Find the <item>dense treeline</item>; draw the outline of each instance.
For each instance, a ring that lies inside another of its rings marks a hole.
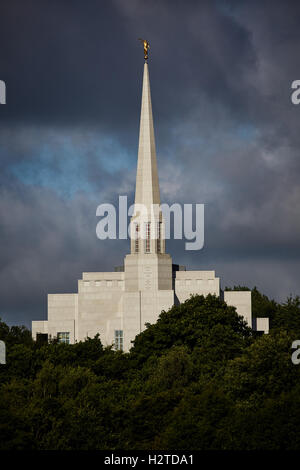
[[[39,344],[31,340],[30,332],[23,327],[9,327],[0,321],[0,338],[7,343],[7,365],[0,365],[0,449],[60,449],[151,449],[160,450],[233,449],[300,449],[300,367],[291,362],[292,342],[300,337],[300,298],[290,298],[284,305],[271,301],[254,289],[252,293],[254,315],[271,317],[270,335],[259,335],[248,328],[236,311],[214,296],[195,296],[181,305],[161,314],[155,325],[149,325],[145,331],[136,337],[132,350],[126,354],[103,347],[99,337],[72,345],[54,343]]]

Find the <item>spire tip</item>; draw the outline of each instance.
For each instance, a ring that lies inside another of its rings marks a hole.
[[[150,45],[148,41],[145,39],[139,38],[139,42],[140,40],[143,44],[144,50],[144,55],[145,63],[147,63],[148,59],[148,50],[150,49]]]

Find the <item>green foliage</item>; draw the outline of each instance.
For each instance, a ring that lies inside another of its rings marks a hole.
[[[148,325],[145,331],[137,336],[129,353],[116,352],[110,348],[103,348],[99,336],[71,345],[57,343],[41,344],[32,341],[28,330],[23,327],[10,327],[0,321],[0,336],[7,344],[7,365],[0,365],[0,450],[84,450],[103,449],[206,450],[210,449],[239,450],[300,449],[299,425],[300,419],[300,367],[291,363],[292,342],[300,337],[300,301],[298,297],[290,298],[282,305],[270,300],[255,288],[251,291],[254,316],[271,317],[271,334],[259,336],[252,332],[234,309],[214,296],[193,296],[184,303],[161,313],[156,325]],[[245,287],[237,286],[233,288],[245,291]]]
[[[30,331],[24,326],[14,326],[10,327],[2,321],[0,317],[0,339],[4,341],[8,347],[12,345],[21,344],[31,346],[33,342]]]
[[[294,365],[291,360],[291,355],[292,351],[291,346],[295,336],[284,331],[275,330],[268,335],[264,335],[257,339],[257,341],[248,348],[246,348],[240,356],[228,362],[226,369],[221,381],[222,387],[235,401],[242,402],[243,404],[251,402],[257,405],[265,398],[270,397],[276,397],[281,393],[292,389],[300,381],[300,368]]]
[[[289,297],[286,302],[281,305],[278,305],[274,316],[273,315],[272,324],[272,328],[278,328],[290,331],[294,331],[300,335],[300,299],[297,295],[295,298]]]
[[[252,313],[254,317],[268,317],[270,320],[271,326],[273,321],[276,314],[277,308],[279,307],[274,300],[269,300],[267,296],[260,293],[255,286],[251,293],[252,301]]]
[[[245,322],[237,315],[234,307],[228,307],[227,304],[215,296],[209,295],[207,297],[199,296],[191,296],[191,298],[178,306],[174,306],[167,312],[163,311],[155,325],[149,325],[145,331],[136,336],[133,347],[131,351],[132,356],[138,358],[139,361],[145,361],[151,356],[155,354],[159,356],[173,346],[185,345],[189,351],[193,351],[197,347],[201,347],[204,341],[214,341],[213,338],[212,330],[227,335],[228,331],[236,337],[237,341],[243,342],[251,336],[251,329],[247,327]]]
[[[184,450],[188,449],[199,450],[214,450],[223,448],[219,439],[226,430],[225,425],[225,420],[231,412],[232,408],[232,404],[223,391],[209,384],[201,393],[193,393],[189,390],[183,397],[178,406],[174,411],[169,422],[161,434],[156,437],[156,445],[157,449]]]

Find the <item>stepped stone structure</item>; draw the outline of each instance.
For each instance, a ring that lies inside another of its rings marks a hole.
[[[60,342],[73,343],[100,333],[101,340],[104,345],[114,344],[115,348],[128,351],[135,336],[145,328],[145,323],[155,323],[161,311],[170,309],[174,304],[183,302],[193,294],[209,295],[208,294],[222,295],[227,304],[236,307],[238,313],[252,326],[251,299],[251,291],[220,291],[220,279],[215,276],[215,271],[188,271],[184,267],[173,264],[171,256],[165,252],[165,226],[163,216],[160,210],[160,195],[151,100],[148,64],[145,60],[144,69],[137,167],[135,201],[131,224],[131,253],[125,256],[124,265],[113,272],[84,272],[78,283],[78,292],[71,294],[48,294],[48,321],[32,321],[32,334],[34,339],[40,334],[53,338],[57,337]],[[255,328],[268,332],[268,319],[257,319]],[[148,209],[142,212],[141,207]]]

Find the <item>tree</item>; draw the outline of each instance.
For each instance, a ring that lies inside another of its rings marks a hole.
[[[20,450],[123,449],[191,450],[228,449],[250,450],[261,449],[300,449],[298,430],[300,418],[300,366],[293,365],[291,358],[293,341],[300,338],[299,298],[290,298],[281,305],[263,295],[255,288],[252,292],[254,314],[272,317],[270,335],[257,336],[233,309],[214,296],[193,296],[183,304],[161,313],[156,324],[148,326],[146,330],[137,336],[129,354],[103,347],[99,336],[73,345],[54,342],[43,344],[33,343],[25,328],[9,328],[4,322],[0,322],[0,334],[8,343],[7,364],[0,367],[0,449]]]
[[[236,340],[236,344],[234,348],[237,351],[248,343],[252,335],[252,330],[248,327],[246,323],[236,312],[235,308],[227,306],[227,304],[215,296],[209,295],[207,297],[196,295],[178,306],[174,306],[167,312],[163,311],[154,325],[148,325],[146,330],[136,336],[131,351],[131,356],[139,361],[143,362],[153,355],[159,356],[169,349],[173,346],[178,346],[185,345],[190,352],[195,348],[200,347],[207,338],[212,338],[211,330],[215,328],[219,331],[219,335],[231,333]]]

